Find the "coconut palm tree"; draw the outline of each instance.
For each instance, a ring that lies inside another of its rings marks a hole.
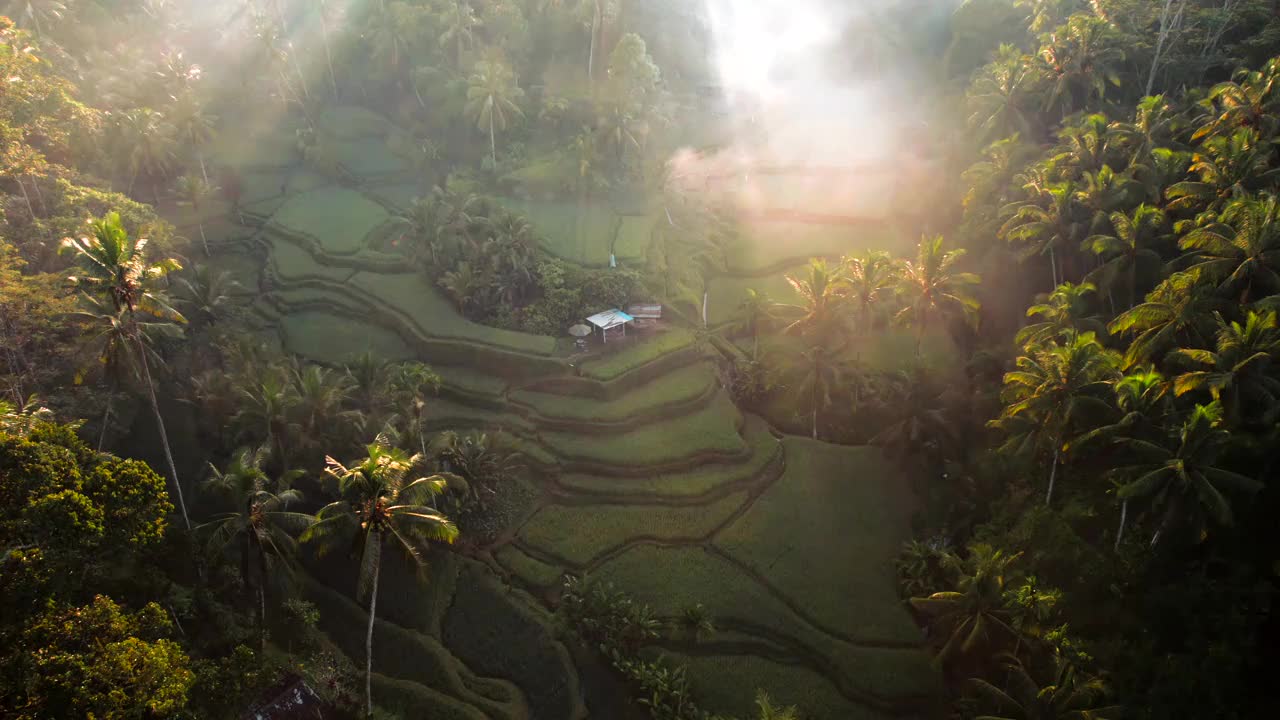
[[[231,422],[240,435],[248,435],[260,439],[270,447],[280,470],[287,468],[290,462],[289,445],[299,426],[292,420],[294,406],[297,402],[296,392],[286,371],[277,367],[250,368],[235,384],[234,389],[239,401]]]
[[[1002,396],[1005,406],[1000,416],[988,424],[1006,431],[1010,435],[1003,449],[1014,452],[1033,453],[1051,451],[1052,458],[1045,504],[1051,503],[1058,468],[1064,447],[1077,430],[1093,418],[1106,415],[1110,410],[1104,399],[1110,392],[1109,383],[1118,377],[1118,358],[1099,343],[1093,333],[1082,333],[1071,338],[1063,345],[1042,346],[1017,359],[1015,370],[1005,375]]]
[[[367,418],[373,418],[381,414],[390,402],[390,393],[391,385],[398,367],[370,351],[366,350],[345,365],[344,370],[351,399],[357,410]]]
[[[204,225],[204,217],[200,207],[219,189],[200,176],[188,173],[179,178],[175,186],[179,204],[191,207],[194,213],[206,258],[211,255]]]
[[[896,314],[895,320],[902,324],[914,327],[916,331],[916,356],[920,356],[922,339],[931,320],[962,319],[970,325],[976,325],[980,303],[971,293],[981,280],[975,274],[956,271],[955,266],[965,253],[964,249],[946,250],[941,235],[931,238],[923,237],[918,245],[915,261],[904,261],[898,266],[897,283],[899,296],[905,303],[905,307]]]
[[[1189,253],[1190,264],[1188,271],[1196,276],[1216,283],[1221,292],[1235,298],[1243,305],[1258,297],[1280,292],[1280,203],[1274,195],[1256,199],[1250,198],[1232,201],[1221,215],[1221,222],[1194,230],[1179,240],[1179,247]]]
[[[897,286],[896,267],[887,252],[867,250],[860,254],[845,258],[843,276],[847,289],[848,298],[853,308],[855,318],[854,325],[860,332],[867,333],[874,327],[877,314],[886,302],[892,297]]]
[[[1111,213],[1109,217],[1112,234],[1095,234],[1084,241],[1084,246],[1103,260],[1103,264],[1087,275],[1086,279],[1106,289],[1110,298],[1112,289],[1119,278],[1124,277],[1128,292],[1128,307],[1133,307],[1137,302],[1138,277],[1140,272],[1144,272],[1149,276],[1160,271],[1162,260],[1157,248],[1166,235],[1166,218],[1163,212],[1156,208],[1141,204],[1129,215],[1119,211]]]
[[[1270,421],[1280,406],[1280,380],[1276,377],[1272,364],[1280,355],[1280,332],[1274,310],[1258,313],[1249,310],[1244,323],[1224,320],[1220,313],[1214,313],[1218,326],[1215,350],[1179,349],[1170,354],[1170,360],[1181,360],[1194,369],[1174,377],[1173,386],[1175,394],[1180,396],[1190,392],[1207,390],[1215,401],[1222,403],[1228,427],[1234,427],[1247,417]]]
[[[1040,67],[1051,86],[1044,105],[1045,111],[1057,107],[1064,116],[1078,110],[1094,107],[1105,97],[1108,87],[1120,85],[1118,66],[1126,58],[1114,28],[1106,20],[1084,13],[1077,13],[1069,17],[1065,23],[1047,36],[1048,42],[1041,46],[1038,57]]]
[[[169,171],[176,158],[176,130],[162,113],[145,107],[122,112],[117,116],[114,124],[115,146],[124,154],[123,163],[130,176],[126,193],[132,194],[136,181],[140,175],[152,182],[158,205],[158,187],[154,184]]]
[[[1069,449],[1074,451],[1088,448],[1097,444],[1117,444],[1128,438],[1137,438],[1157,442],[1164,436],[1164,421],[1171,410],[1168,393],[1170,385],[1160,373],[1151,368],[1137,368],[1127,373],[1113,384],[1114,400],[1120,418],[1115,422],[1100,426],[1069,442]],[[1128,513],[1128,499],[1122,499],[1120,521],[1113,549],[1118,550],[1125,532]]]
[[[798,318],[784,329],[787,334],[825,333],[833,329],[844,301],[841,268],[830,266],[825,259],[815,258],[810,261],[804,275],[787,275],[786,279],[800,298],[799,304],[777,305],[778,309],[800,314]]]
[[[184,314],[195,326],[215,324],[219,318],[227,313],[229,306],[234,303],[234,294],[244,289],[242,285],[234,279],[229,271],[216,271],[208,265],[199,265],[178,276],[175,283],[178,293],[174,301],[185,310]]]
[[[1119,489],[1119,496],[1126,500],[1134,499],[1149,500],[1154,509],[1162,513],[1162,520],[1151,541],[1152,546],[1156,545],[1165,531],[1182,516],[1201,526],[1206,519],[1220,526],[1231,526],[1233,518],[1228,493],[1251,494],[1261,489],[1262,484],[1256,480],[1223,468],[1218,463],[1232,440],[1231,433],[1219,427],[1223,408],[1216,402],[1209,405],[1197,405],[1175,435],[1160,443],[1128,438],[1123,441],[1124,445],[1141,459],[1138,463],[1117,469],[1117,473],[1133,479]]]
[[[171,272],[181,268],[173,259],[150,260],[147,256],[147,239],[132,238],[125,229],[118,213],[112,212],[91,224],[91,235],[63,239],[62,250],[73,253],[84,274],[69,277],[70,282],[86,296],[99,299],[99,307],[109,303],[122,329],[137,347],[136,357],[149,398],[171,477],[186,526],[191,527],[164,421],[159,406],[151,370],[151,362],[139,316],[139,312],[173,323],[186,322],[181,314],[173,309],[155,286],[156,282]]]
[[[1260,178],[1268,179],[1273,176],[1267,172],[1272,152],[1269,142],[1264,142],[1253,128],[1242,128],[1227,136],[1213,136],[1207,139],[1193,157],[1191,172],[1199,176],[1198,180],[1177,182],[1166,189],[1170,210],[1196,209],[1211,213],[1219,212],[1230,202],[1245,195],[1250,185]]]
[[[6,5],[3,15],[11,17],[21,24],[31,23],[37,37],[44,38],[47,27],[62,19],[68,8],[69,0],[11,0]]]
[[[508,67],[497,61],[480,61],[476,65],[469,81],[465,112],[480,130],[487,130],[490,138],[492,160],[496,168],[496,130],[506,130],[511,117],[524,117],[518,103],[524,98],[524,91],[518,87],[516,78]]]
[[[819,416],[831,403],[834,395],[844,384],[845,369],[840,359],[840,351],[831,349],[825,344],[814,344],[803,350],[788,360],[789,370],[787,374],[791,376],[793,392],[808,407],[811,418],[812,439],[818,440],[819,435]]]
[[[870,444],[881,446],[901,460],[908,460],[915,452],[917,460],[927,458],[956,441],[955,424],[947,414],[943,396],[943,389],[924,367],[918,366],[908,369],[898,370],[887,378],[879,402],[884,414],[881,430],[869,439]]]
[[[350,378],[342,372],[317,365],[308,365],[304,367],[295,366],[291,374],[294,402],[292,409],[303,446],[316,447],[342,439],[353,426],[357,413],[347,409],[353,390]]]
[[[1068,339],[1082,332],[1092,332],[1105,335],[1105,327],[1101,322],[1099,316],[1090,314],[1091,303],[1088,297],[1096,292],[1096,287],[1088,282],[1080,284],[1064,283],[1054,290],[1045,302],[1032,305],[1026,312],[1028,318],[1040,317],[1041,321],[1023,327],[1014,338],[1017,343],[1029,351],[1034,347],[1053,342],[1060,339]]]
[[[1040,69],[1029,61],[1020,49],[1011,44],[1003,44],[997,50],[994,60],[986,66],[972,84],[966,96],[966,101],[969,111],[968,124],[970,128],[980,130],[984,138],[1006,138],[1016,133],[1026,138],[1035,138],[1034,128],[1037,86],[1042,75]]]
[[[209,178],[204,157],[204,150],[215,137],[216,117],[207,113],[203,105],[191,91],[176,98],[170,114],[176,138],[181,138],[181,143],[189,146],[195,154],[201,172],[200,176],[206,185],[213,187]]]
[[[761,331],[767,328],[774,318],[774,311],[775,303],[763,292],[748,287],[745,296],[737,308],[734,328],[735,332],[744,332],[751,336],[753,344],[752,359],[759,359],[759,336]]]
[[[981,678],[973,678],[968,681],[969,688],[981,699],[984,709],[989,706],[990,712],[981,716],[985,720],[1113,720],[1120,717],[1120,708],[1116,706],[1099,706],[1106,698],[1106,685],[1096,678],[1086,676],[1059,655],[1050,655],[1049,679],[1045,682],[1037,681],[1017,657],[1008,656],[1002,664],[1006,680],[1004,690]]]
[[[443,29],[438,39],[440,47],[454,46],[456,67],[461,70],[463,62],[463,52],[474,43],[474,30],[480,25],[470,4],[464,0],[456,0],[446,6],[440,21]]]
[[[1224,307],[1224,302],[1214,294],[1213,288],[1199,282],[1192,273],[1176,273],[1163,281],[1146,297],[1146,301],[1117,316],[1107,327],[1112,335],[1136,334],[1125,354],[1125,367],[1163,361],[1167,352],[1190,341],[1202,346],[1207,344],[1210,333],[1208,326],[1213,311]]]
[[[1115,121],[1110,124],[1109,133],[1128,153],[1130,165],[1144,163],[1152,151],[1166,144],[1172,135],[1176,114],[1164,95],[1146,96],[1138,102],[1132,122]]]
[[[265,645],[265,611],[266,587],[277,566],[291,572],[295,555],[294,536],[308,528],[316,518],[304,513],[290,511],[288,506],[302,502],[302,494],[288,486],[301,471],[289,471],[273,484],[262,468],[269,450],[266,445],[255,449],[241,448],[223,471],[210,463],[210,477],[205,483],[205,490],[229,502],[235,510],[218,516],[196,528],[196,533],[207,534],[207,548],[213,556],[222,556],[234,548],[240,556],[240,573],[246,589],[255,589],[260,651]],[[250,568],[256,563],[256,575]]]
[[[757,690],[755,701],[758,713],[755,720],[800,720],[800,714],[796,706],[785,706],[775,705],[766,691]]]
[[[327,473],[338,480],[341,499],[321,509],[314,523],[303,532],[302,541],[316,543],[322,556],[341,544],[351,547],[358,560],[357,599],[369,601],[366,639],[366,713],[372,716],[372,648],[380,574],[384,547],[403,555],[422,568],[430,542],[452,543],[458,535],[457,527],[446,517],[427,505],[444,491],[448,480],[440,475],[408,479],[409,474],[422,458],[388,446],[381,439],[367,446],[365,457],[357,460],[349,467],[330,457],[326,457]]]
[[[1224,135],[1235,132],[1239,128],[1253,128],[1269,138],[1277,130],[1275,112],[1280,106],[1280,93],[1275,89],[1280,78],[1280,60],[1273,58],[1256,71],[1242,68],[1236,71],[1231,80],[1217,84],[1210,90],[1209,97],[1214,109],[1193,135],[1193,139],[1198,139],[1211,135]]]
[[[999,236],[1011,242],[1022,245],[1020,255],[1023,260],[1038,255],[1048,255],[1051,263],[1053,287],[1062,283],[1058,260],[1060,248],[1073,247],[1086,230],[1086,224],[1081,221],[1075,184],[1070,182],[1052,184],[1036,190],[1036,199],[1013,205],[1002,211],[1010,216],[999,231]]]
[[[1022,553],[1009,555],[986,544],[970,545],[968,556],[964,559],[948,556],[950,568],[956,577],[954,590],[934,593],[926,597],[910,598],[909,605],[928,620],[931,637],[942,644],[936,660],[945,665],[960,659],[1003,648],[1015,641],[1019,633],[1010,625],[1011,615],[1007,602],[1006,577]]]

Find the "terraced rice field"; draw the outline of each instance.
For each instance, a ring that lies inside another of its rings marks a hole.
[[[287,191],[242,228],[239,254],[216,258],[255,295],[250,316],[295,354],[336,365],[367,349],[393,359],[416,357],[438,368],[445,387],[427,406],[431,428],[489,431],[523,452],[539,493],[531,508],[491,545],[438,555],[427,580],[389,571],[376,632],[375,693],[416,717],[505,720],[569,720],[616,715],[596,703],[548,609],[564,573],[587,573],[612,583],[669,618],[700,602],[712,614],[717,631],[699,643],[669,637],[652,650],[687,663],[698,699],[713,711],[746,714],[757,686],[783,702],[800,704],[809,720],[900,717],[923,713],[938,685],[919,635],[895,595],[889,562],[906,531],[911,500],[896,469],[872,449],[831,446],[779,435],[764,419],[738,412],[691,331],[674,329],[570,365],[556,354],[555,339],[482,327],[467,321],[421,276],[395,257],[370,249],[369,236],[385,223],[392,195],[404,203],[413,185],[381,178],[382,161],[350,167],[361,182],[347,188],[296,167],[262,172],[263,193],[283,177]],[[630,258],[646,223],[589,212],[590,244],[578,244],[584,236],[547,233],[544,228],[562,228],[573,204],[529,209],[554,252],[595,263],[612,248]],[[325,631],[336,650],[360,658],[364,623],[343,569],[313,564],[308,596],[321,607]],[[321,129],[345,142],[384,147],[385,120],[356,108],[325,112]],[[744,259],[760,269],[845,237]],[[712,289],[728,306],[734,283]]]

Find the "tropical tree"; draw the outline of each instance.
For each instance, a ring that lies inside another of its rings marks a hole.
[[[446,6],[441,19],[442,30],[438,40],[440,46],[445,47],[452,45],[455,49],[455,54],[454,58],[457,68],[462,69],[464,51],[474,43],[474,30],[478,27],[479,23],[471,6],[466,0],[455,0]]]
[[[352,384],[350,378],[344,373],[317,365],[294,366],[290,378],[294,388],[292,411],[296,422],[301,443],[305,447],[316,447],[339,440],[348,438],[347,431],[352,428],[357,414],[347,408],[352,395]]]
[[[811,418],[812,438],[816,440],[819,435],[819,416],[831,403],[835,392],[842,386],[844,379],[844,369],[838,349],[832,349],[826,342],[811,345],[788,359],[788,374],[792,379],[791,386],[795,395],[808,407]]]
[[[1201,209],[1208,213],[1217,213],[1233,200],[1241,198],[1246,194],[1249,186],[1260,178],[1270,178],[1267,170],[1272,152],[1269,142],[1263,142],[1253,128],[1242,128],[1227,136],[1213,136],[1208,138],[1194,155],[1190,171],[1199,176],[1199,180],[1188,180],[1172,184],[1166,191],[1170,210]]]
[[[899,266],[897,277],[898,294],[906,306],[895,315],[896,322],[914,327],[916,331],[916,356],[920,356],[923,337],[931,319],[946,320],[962,319],[969,325],[976,327],[980,303],[972,293],[981,280],[973,273],[957,272],[955,267],[965,253],[964,249],[945,250],[942,235],[923,239],[918,243],[916,261],[903,261]]]
[[[1163,281],[1147,296],[1145,302],[1134,307],[1117,316],[1107,327],[1112,335],[1135,334],[1125,353],[1125,367],[1163,361],[1166,353],[1180,344],[1187,344],[1192,340],[1198,345],[1206,345],[1209,334],[1207,327],[1212,311],[1223,306],[1222,300],[1214,296],[1212,288],[1198,282],[1194,274],[1176,273]]]
[[[1082,332],[1106,333],[1098,315],[1090,315],[1091,303],[1089,297],[1097,291],[1092,283],[1073,284],[1068,282],[1061,285],[1052,292],[1045,302],[1032,305],[1025,314],[1030,318],[1040,317],[1040,321],[1023,327],[1015,337],[1015,341],[1026,350],[1061,339],[1068,339]]]
[[[148,108],[138,108],[118,114],[114,125],[115,145],[123,154],[123,163],[130,176],[126,192],[131,195],[137,179],[140,175],[152,182],[158,205],[158,179],[167,174],[176,158],[175,130],[162,113]]]
[[[855,315],[854,326],[861,332],[869,332],[874,325],[877,312],[892,297],[897,286],[897,268],[886,251],[868,251],[845,259],[843,276],[847,289],[847,294]]]
[[[1276,377],[1272,364],[1280,355],[1280,332],[1274,310],[1258,313],[1249,310],[1244,323],[1228,322],[1218,313],[1214,313],[1218,326],[1216,350],[1180,349],[1170,354],[1171,361],[1181,360],[1194,369],[1183,373],[1174,378],[1173,386],[1175,394],[1179,396],[1195,391],[1207,390],[1215,401],[1221,403],[1228,427],[1234,427],[1247,418],[1256,418],[1269,423],[1280,409],[1280,380]]]
[[[479,130],[487,130],[490,138],[492,160],[496,168],[496,130],[506,130],[511,117],[523,117],[523,112],[518,103],[524,98],[524,91],[518,87],[515,76],[507,66],[495,61],[480,61],[476,65],[469,82],[465,112]]]
[[[235,301],[235,294],[244,290],[240,283],[234,279],[228,270],[216,270],[208,265],[193,266],[191,270],[178,276],[174,284],[178,291],[174,301],[185,310],[184,314],[195,326],[212,325],[222,316],[227,313],[229,308]]]
[[[968,120],[969,127],[980,131],[983,138],[1007,138],[1015,133],[1028,138],[1035,136],[1033,124],[1038,103],[1035,98],[1038,82],[1042,76],[1039,68],[1029,62],[1020,49],[1011,44],[1002,44],[996,52],[995,59],[985,67],[970,87],[966,99],[970,113]]]
[[[1023,246],[1019,254],[1024,259],[1038,255],[1049,255],[1054,288],[1062,282],[1058,262],[1059,249],[1073,246],[1086,229],[1078,216],[1076,186],[1071,182],[1053,184],[1038,190],[1036,199],[1013,205],[1003,211],[1010,216],[999,231],[1000,237]]]
[[[765,292],[748,288],[745,296],[736,311],[734,328],[736,332],[743,332],[750,335],[753,343],[752,358],[757,360],[759,356],[759,334],[773,321],[775,304]]]
[[[191,207],[194,214],[206,258],[211,254],[204,226],[205,217],[202,211],[202,205],[219,189],[200,176],[187,174],[179,178],[175,184],[175,188],[180,204]]]
[[[1093,107],[1105,97],[1108,87],[1120,85],[1118,66],[1126,56],[1119,43],[1115,29],[1102,18],[1082,13],[1070,15],[1065,24],[1046,36],[1047,41],[1040,49],[1037,57],[1041,68],[1051,86],[1044,105],[1046,110],[1057,107],[1064,116],[1074,111]]]
[[[44,37],[48,26],[60,21],[68,10],[69,0],[12,0],[7,3],[3,14],[10,17],[23,24],[30,22],[37,37]]]
[[[777,305],[778,309],[800,314],[799,318],[788,325],[784,330],[789,334],[825,333],[831,331],[839,318],[838,311],[844,300],[841,270],[830,266],[825,259],[817,258],[810,261],[805,275],[787,275],[786,279],[800,298],[799,304]]]
[[[1021,454],[1051,451],[1052,457],[1045,503],[1050,505],[1062,452],[1068,440],[1090,417],[1105,416],[1109,409],[1104,399],[1110,392],[1109,383],[1117,377],[1118,359],[1100,344],[1093,333],[1082,333],[1068,339],[1064,345],[1049,345],[1031,349],[1030,353],[1017,359],[1015,370],[1005,375],[1002,397],[1006,405],[1000,416],[988,424],[1006,431],[1010,437],[1003,448]]]
[[[1118,490],[1120,498],[1147,500],[1163,516],[1151,542],[1152,547],[1158,543],[1163,533],[1179,519],[1187,519],[1200,526],[1201,534],[1206,519],[1220,526],[1230,526],[1234,520],[1228,493],[1244,495],[1258,491],[1262,486],[1258,481],[1219,466],[1222,456],[1232,441],[1231,433],[1219,427],[1223,408],[1216,402],[1209,405],[1197,405],[1175,435],[1159,444],[1131,438],[1123,440],[1124,445],[1140,459],[1136,464],[1116,469],[1117,474],[1132,479]]]
[[[1128,291],[1128,308],[1136,305],[1139,272],[1144,272],[1149,276],[1160,271],[1162,263],[1161,255],[1156,248],[1163,239],[1166,222],[1165,214],[1157,208],[1141,204],[1129,215],[1116,211],[1109,216],[1112,234],[1096,234],[1084,240],[1084,246],[1105,262],[1088,275],[1087,279],[1106,289],[1111,298],[1111,289],[1122,276]]]
[[[1188,271],[1197,277],[1217,283],[1219,290],[1236,298],[1242,306],[1259,296],[1280,293],[1280,204],[1274,195],[1259,199],[1242,199],[1231,202],[1221,215],[1222,222],[1193,230],[1180,240],[1179,247],[1190,254]]]
[[[279,368],[267,367],[263,368],[252,368],[236,381],[234,390],[239,402],[231,421],[241,435],[250,434],[270,447],[280,470],[287,468],[290,462],[289,444],[298,430],[298,425],[292,420],[293,409],[297,402],[297,394],[287,372]]]
[[[910,369],[899,370],[887,379],[879,402],[885,415],[881,430],[870,439],[870,443],[884,447],[900,458],[907,459],[912,453],[922,449],[926,452],[919,459],[935,453],[957,440],[954,423],[947,414],[943,397],[943,389],[924,367],[918,366]]]
[[[941,644],[937,657],[939,663],[946,665],[967,657],[979,657],[994,650],[1003,649],[1017,639],[1019,633],[1010,625],[1011,615],[1007,601],[1006,578],[1022,553],[1009,555],[986,544],[973,544],[965,558],[948,557],[950,568],[956,578],[953,590],[934,593],[926,597],[910,598],[910,605],[929,622],[931,637]]]
[[[143,329],[139,320],[139,312],[171,322],[185,322],[184,318],[170,306],[155,286],[157,281],[181,266],[171,258],[152,262],[147,256],[147,239],[132,238],[125,229],[118,213],[113,212],[91,223],[91,235],[63,239],[62,248],[75,255],[84,274],[69,277],[70,282],[85,295],[108,301],[124,331],[137,348],[136,358],[142,374],[174,487],[187,529],[191,527],[164,421],[159,406]]]
[[[1170,385],[1159,372],[1151,368],[1134,368],[1113,384],[1114,401],[1119,414],[1118,420],[1095,428],[1068,443],[1072,451],[1088,448],[1097,443],[1117,444],[1128,438],[1137,438],[1157,442],[1164,436],[1164,421],[1171,410],[1169,391]],[[1128,513],[1128,499],[1121,499],[1121,517],[1113,549],[1118,550],[1125,532]]]
[[[301,492],[288,487],[300,471],[287,472],[276,482],[272,483],[262,468],[269,450],[266,445],[255,449],[243,448],[237,451],[225,469],[220,471],[210,463],[210,478],[204,483],[207,491],[228,501],[235,510],[218,516],[196,528],[197,533],[207,534],[207,547],[214,556],[224,556],[229,549],[239,553],[241,577],[247,589],[256,590],[259,651],[265,646],[266,588],[278,567],[291,572],[296,550],[294,536],[309,527],[316,519],[304,513],[290,511],[288,506],[302,502]]]
[[[1275,112],[1280,106],[1280,92],[1276,92],[1276,85],[1280,77],[1280,58],[1272,58],[1260,70],[1238,69],[1230,80],[1217,84],[1210,90],[1209,97],[1213,110],[1206,118],[1206,122],[1193,134],[1193,140],[1212,135],[1229,135],[1239,128],[1254,128],[1269,138],[1277,129]]]
[[[411,470],[419,464],[422,458],[388,446],[379,440],[367,446],[367,455],[348,466],[326,456],[327,473],[338,480],[341,500],[326,505],[316,516],[316,521],[302,533],[302,541],[316,543],[322,555],[341,544],[350,546],[358,560],[357,599],[369,601],[366,640],[366,713],[372,716],[372,648],[379,582],[384,546],[405,556],[420,568],[425,567],[425,557],[430,541],[452,543],[458,535],[456,525],[428,505],[432,498],[444,492],[447,480],[439,475],[407,479]]]
[[[1107,720],[1120,717],[1118,706],[1099,706],[1106,699],[1106,686],[1101,680],[1084,675],[1065,659],[1057,654],[1050,656],[1050,676],[1046,682],[1037,681],[1017,657],[1007,656],[1002,664],[1006,680],[1004,690],[981,678],[973,678],[968,681],[969,687],[990,711],[981,717],[985,720]]]

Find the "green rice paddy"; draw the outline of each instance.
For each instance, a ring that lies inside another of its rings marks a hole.
[[[317,239],[325,252],[340,255],[350,255],[366,247],[365,237],[388,220],[389,216],[385,209],[353,190],[333,187],[326,187],[291,196],[280,208],[272,219],[272,224],[288,231]]]

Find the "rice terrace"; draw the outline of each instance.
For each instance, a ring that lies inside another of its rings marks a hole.
[[[1280,709],[1259,687],[1276,656],[1280,558],[1265,540],[1280,500],[1273,457],[1280,386],[1280,218],[1275,193],[1280,23],[1263,0],[751,0],[48,0],[0,3],[0,137],[0,541],[0,716],[19,718],[391,718],[445,720],[918,720],[1265,717]]]

